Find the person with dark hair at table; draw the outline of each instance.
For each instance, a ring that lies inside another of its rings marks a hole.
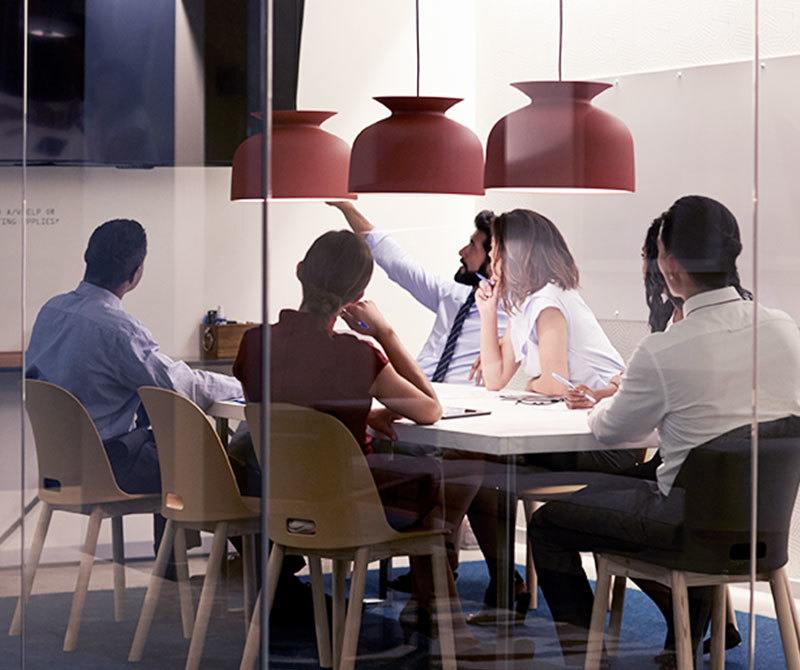
[[[35,321],[26,355],[26,377],[50,382],[64,388],[77,397],[92,418],[103,441],[115,479],[122,490],[131,493],[158,493],[162,489],[156,444],[148,423],[145,419],[138,390],[142,386],[158,386],[182,393],[205,409],[216,401],[242,398],[241,384],[231,376],[196,370],[164,354],[148,329],[122,307],[122,299],[137,287],[142,279],[147,251],[147,235],[139,222],[127,219],[113,219],[94,229],[84,255],[86,268],[83,280],[75,290],[52,298],[41,308]],[[164,526],[163,517],[156,515],[156,549]]]
[[[348,231],[330,231],[317,238],[297,266],[296,275],[302,287],[302,300],[298,309],[282,309],[277,322],[269,326],[269,401],[309,407],[333,416],[345,425],[362,448],[384,507],[388,523],[398,530],[443,527],[451,533],[458,528],[483,474],[479,464],[474,473],[455,480],[447,477],[448,463],[441,467],[432,459],[374,453],[367,426],[394,438],[393,419],[403,417],[420,424],[432,424],[440,418],[442,410],[432,384],[402,344],[394,329],[374,303],[363,298],[374,267],[371,250],[363,238]],[[244,334],[233,370],[242,383],[248,401],[262,401],[263,327],[257,327]],[[407,624],[426,628],[430,622],[433,588],[430,560],[426,557],[411,557],[413,593],[401,618]],[[457,641],[461,648],[475,646],[471,635],[464,633],[463,618],[451,574],[449,583]],[[356,332],[374,339],[380,348],[368,339],[332,330],[339,316]],[[372,410],[373,399],[379,400],[385,408]]]
[[[609,444],[641,440],[658,428],[661,460],[654,480],[609,475],[563,501],[549,502],[535,513],[529,527],[540,586],[557,624],[563,652],[569,661],[582,660],[594,597],[580,560],[579,551],[638,551],[654,541],[659,523],[670,512],[663,507],[683,463],[694,448],[752,422],[753,411],[750,378],[755,313],[758,322],[759,356],[759,421],[770,421],[800,415],[800,333],[793,319],[779,310],[769,309],[743,297],[735,262],[742,249],[737,220],[723,204],[705,196],[686,196],[676,201],[657,221],[658,266],[670,295],[682,300],[682,320],[643,339],[631,359],[617,393],[598,402],[589,415],[589,427],[600,443]],[[710,613],[711,591],[707,587],[689,588],[690,626],[693,646],[698,645]],[[670,589],[641,579],[639,585],[654,601],[668,621],[667,652],[674,646]],[[658,656],[662,662],[671,663],[669,653]]]

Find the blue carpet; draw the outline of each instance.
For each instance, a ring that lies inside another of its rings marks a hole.
[[[135,666],[128,664],[126,660],[144,593],[144,589],[130,589],[127,593],[125,622],[113,623],[111,591],[94,591],[88,595],[77,651],[66,655],[61,649],[72,594],[58,594],[33,597],[29,606],[24,650],[27,668],[47,670],[137,668],[144,670],[183,667],[189,643],[182,638],[176,588],[169,585],[164,588],[143,661]],[[361,632],[359,669],[406,668],[414,670],[433,667],[428,655],[427,641],[415,635],[407,641],[396,619],[405,599],[396,593],[391,602],[366,605]],[[657,667],[652,658],[661,649],[665,628],[661,614],[642,593],[629,589],[626,596],[620,651],[613,667],[628,670]],[[228,611],[241,606],[241,593],[233,591],[226,596],[220,589],[209,629],[202,668],[238,668],[244,640],[244,628],[240,611]],[[277,616],[272,627],[271,668],[317,668],[313,627],[285,626]],[[546,668],[563,666],[549,611],[540,594],[538,610],[530,612],[524,626],[514,627],[513,640],[532,639],[536,649],[535,660],[514,663],[513,668]],[[756,669],[774,670],[785,666],[777,623],[772,618],[757,617],[757,646]],[[479,609],[487,579],[483,563],[471,562],[460,565],[458,586],[466,612]],[[20,668],[22,640],[0,632],[0,668]],[[727,653],[726,668],[746,669],[747,622],[744,614],[738,613],[739,625],[746,641],[738,648]],[[4,631],[11,619],[16,599],[3,597],[0,601],[0,630]],[[495,629],[472,629],[488,647],[495,643]],[[377,571],[370,571],[366,595],[377,592]],[[195,603],[200,595],[196,584]]]

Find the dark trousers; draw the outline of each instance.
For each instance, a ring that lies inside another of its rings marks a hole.
[[[603,450],[599,451],[552,453],[523,456],[517,467],[517,490],[522,490],[547,483],[544,472],[597,472],[614,474],[625,473],[636,469],[642,456],[638,450]],[[503,479],[497,471],[507,466],[495,463],[487,463],[485,482],[476,495],[467,512],[471,527],[485,558],[490,578],[484,597],[484,604],[491,607],[496,604],[496,586],[498,555],[497,530],[502,514],[498,501],[496,484]]]
[[[562,650],[568,660],[582,660],[575,654],[584,653],[594,596],[582,566],[579,552],[638,552],[647,548],[674,549],[677,531],[683,515],[683,500],[675,494],[667,498],[660,493],[655,482],[636,478],[597,474],[589,478],[587,488],[566,500],[549,502],[535,513],[529,527],[539,584],[558,628]],[[708,587],[689,588],[689,606],[692,638],[694,646],[700,641],[710,613],[712,588]],[[656,603],[667,621],[668,632],[665,644],[667,648],[674,646],[672,607],[670,590],[662,585],[645,580],[635,580],[641,589]]]
[[[160,469],[155,441],[152,431],[146,428],[139,428],[129,433],[103,442],[117,485],[124,491],[131,494],[157,494],[161,492]],[[154,516],[154,554],[158,553],[167,520],[157,512]],[[195,531],[186,531],[187,549],[199,546],[200,542],[199,533]],[[175,571],[174,554],[172,555],[167,566],[166,576],[174,579]]]

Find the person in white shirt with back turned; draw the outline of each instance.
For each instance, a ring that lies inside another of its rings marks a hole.
[[[676,201],[660,218],[658,264],[670,294],[684,301],[683,318],[664,331],[646,336],[633,355],[616,394],[599,402],[589,415],[589,426],[597,439],[607,445],[643,439],[658,428],[662,461],[654,481],[612,476],[591,485],[568,500],[548,503],[535,513],[529,528],[540,586],[559,627],[562,649],[570,660],[581,661],[594,597],[577,552],[652,546],[658,525],[669,513],[666,501],[681,466],[692,449],[737,429],[748,434],[753,415],[752,371],[754,310],[758,325],[758,421],[795,421],[800,412],[800,330],[788,314],[744,299],[729,280],[736,275],[736,260],[742,249],[736,217],[721,203],[703,196],[687,196]],[[692,643],[697,645],[710,612],[711,591],[707,588],[689,588]],[[668,621],[667,650],[674,644],[669,590],[644,580],[639,585],[655,601]]]

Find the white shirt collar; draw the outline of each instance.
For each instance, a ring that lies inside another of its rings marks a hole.
[[[716,305],[740,300],[742,299],[737,290],[732,285],[724,288],[706,291],[695,295],[687,299],[684,304],[683,310],[684,316],[688,316],[693,312],[699,309]]]

